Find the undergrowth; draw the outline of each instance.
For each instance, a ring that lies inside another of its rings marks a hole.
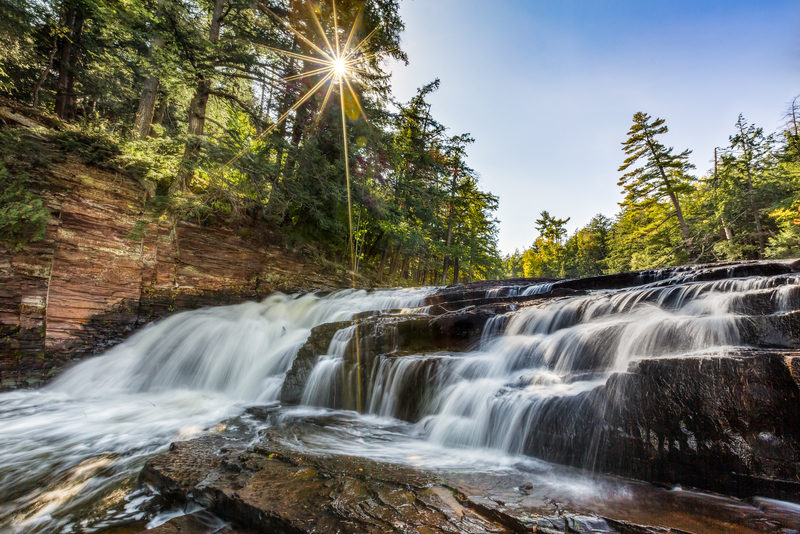
[[[43,239],[50,214],[41,196],[32,188],[40,179],[38,169],[51,165],[55,158],[49,150],[42,149],[40,141],[35,137],[27,134],[24,130],[4,128],[0,130],[0,244],[12,251],[20,251],[30,242],[35,242]]]

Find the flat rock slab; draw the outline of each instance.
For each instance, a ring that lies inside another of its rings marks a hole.
[[[411,532],[423,534],[444,533],[510,533],[514,532],[651,534],[686,531],[609,519],[593,514],[575,513],[559,508],[559,503],[543,504],[537,495],[528,495],[522,478],[498,479],[479,474],[472,476],[450,475],[358,457],[304,452],[286,445],[287,437],[295,431],[303,432],[305,423],[293,423],[293,429],[266,428],[256,446],[248,447],[222,436],[207,437],[174,444],[169,451],[149,459],[143,473],[145,478],[166,494],[178,500],[193,500],[218,515],[260,532],[281,533],[358,533]],[[173,528],[179,521],[174,520],[160,528]],[[731,532],[755,532],[750,527]]]
[[[174,518],[159,526],[149,530],[143,530],[138,534],[256,534],[251,530],[247,530],[235,529],[211,514],[203,512],[199,512]]]
[[[266,439],[246,451],[223,453],[215,461],[208,455],[210,440],[199,441],[196,456],[191,452],[196,440],[184,443],[150,460],[145,468],[144,476],[159,488],[173,495],[183,491],[185,499],[191,498],[219,514],[263,531],[280,533],[319,532],[377,533],[382,532],[456,533],[513,532],[509,527],[463,504],[466,498],[437,477],[408,467],[348,456],[304,455],[268,438],[272,431],[268,430]],[[206,477],[198,480],[204,469]]]

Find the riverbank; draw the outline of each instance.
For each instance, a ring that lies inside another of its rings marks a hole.
[[[0,487],[0,525],[14,532],[59,532],[79,524],[104,532],[140,530],[198,508],[256,530],[272,532],[464,532],[663,532],[720,533],[791,532],[800,519],[794,500],[798,494],[800,391],[797,369],[800,344],[800,287],[797,264],[790,262],[746,262],[656,270],[567,281],[517,279],[437,288],[364,291],[288,297],[276,294],[263,301],[172,314],[101,355],[75,365],[45,388],[0,394],[0,467],[6,476]],[[162,525],[164,533],[193,521],[187,518]]]

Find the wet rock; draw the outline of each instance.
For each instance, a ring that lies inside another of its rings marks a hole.
[[[298,352],[291,368],[286,377],[282,387],[280,399],[282,403],[292,405],[299,404],[309,376],[319,357],[326,354],[332,338],[337,331],[351,325],[353,322],[338,322],[324,324],[313,328],[308,339]]]
[[[613,374],[604,385],[580,395],[547,400],[537,427],[529,434],[526,449],[528,454],[551,461],[644,480],[687,485],[739,496],[765,495],[794,501],[800,493],[800,393],[795,376],[797,352],[743,350],[733,354],[713,354],[697,357],[646,359],[633,362],[626,373]]]
[[[488,292],[493,290],[498,291],[497,297],[509,297],[508,290],[503,291],[502,288],[509,288],[513,287],[520,288],[536,284],[550,282],[556,282],[558,279],[542,278],[514,278],[516,279],[490,280],[452,285],[442,288],[435,293],[426,298],[425,305],[436,305],[448,303],[462,302],[486,298]]]
[[[148,530],[144,530],[138,534],[256,534],[252,531],[246,531],[238,528],[234,529],[233,527],[211,514],[202,511],[174,518],[159,526]]]
[[[398,358],[406,356],[441,352],[456,353],[473,349],[479,342],[485,326],[489,320],[515,309],[516,304],[497,303],[481,306],[470,306],[464,309],[435,316],[416,314],[375,314],[350,322],[333,323],[314,328],[308,340],[300,350],[285,380],[281,394],[281,403],[288,405],[299,404],[312,370],[321,355],[325,355],[336,331],[356,324],[356,331],[345,352],[343,373],[333,379],[346,384],[337,383],[334,387],[340,394],[331,408],[363,411],[368,407],[372,381],[383,358]],[[413,422],[419,419],[425,399],[423,393],[434,372],[436,361],[432,360],[414,370],[415,376],[409,377],[400,395],[404,402],[397,417]]]
[[[191,497],[223,517],[235,518],[239,522],[266,532],[368,533],[389,532],[421,532],[430,533],[485,532],[510,533],[509,529],[483,516],[460,502],[454,490],[441,484],[437,477],[407,467],[344,456],[308,456],[278,444],[274,430],[270,429],[262,442],[247,451],[222,461],[203,463],[204,472],[193,471],[186,477],[182,466],[188,459],[174,450],[152,458],[145,467],[145,476],[171,495],[175,495],[174,488],[183,488],[184,498]],[[189,488],[186,483],[198,481],[202,476],[202,481]],[[199,454],[205,456],[206,447],[202,444]]]
[[[353,420],[341,412],[314,419],[277,416],[254,443],[250,437],[223,434],[211,440],[200,438],[186,442],[152,458],[146,464],[143,476],[179,504],[189,502],[200,505],[219,516],[260,532],[311,533],[358,533],[399,532],[436,533],[477,532],[573,534],[579,532],[635,534],[727,533],[734,522],[738,533],[780,532],[797,519],[797,510],[787,509],[788,504],[759,498],[749,504],[737,503],[733,509],[716,508],[721,497],[710,496],[700,502],[690,495],[683,508],[667,506],[660,510],[645,501],[681,500],[687,492],[674,492],[636,483],[625,483],[625,493],[635,486],[646,492],[627,496],[636,510],[629,512],[624,499],[611,517],[589,510],[575,510],[570,498],[554,501],[547,486],[530,482],[530,472],[494,473],[435,471],[335,453],[311,452],[302,444],[314,436],[323,437],[325,433],[348,429]],[[653,522],[664,526],[646,526],[651,513]]]
[[[181,500],[193,491],[194,487],[198,484],[232,452],[246,448],[244,442],[220,436],[205,436],[189,441],[172,443],[167,454],[160,456],[161,461],[149,461],[142,473],[144,479],[159,489],[165,497]]]
[[[740,332],[743,343],[755,346],[795,348],[800,347],[800,311],[792,311],[792,312],[767,315],[760,315],[742,318],[740,322]]]

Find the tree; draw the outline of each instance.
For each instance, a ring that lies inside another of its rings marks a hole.
[[[564,219],[558,219],[550,215],[548,211],[542,211],[540,214],[540,218],[535,221],[536,226],[535,227],[539,232],[541,237],[560,244],[563,238],[567,233],[565,227],[570,218]]]
[[[663,119],[657,119],[651,123],[651,117],[643,112],[636,112],[633,117],[633,124],[628,133],[628,138],[623,144],[623,150],[628,156],[618,171],[625,171],[644,159],[644,164],[629,171],[620,178],[618,185],[623,187],[626,196],[621,205],[624,209],[637,209],[644,208],[665,197],[669,199],[674,209],[687,251],[691,254],[693,249],[691,235],[680,205],[679,196],[692,190],[688,171],[695,167],[688,160],[690,149],[674,156],[672,147],[667,148],[655,138],[669,131]]]
[[[736,124],[737,133],[729,138],[732,149],[740,151],[740,156],[730,162],[746,179],[748,187],[748,195],[755,223],[759,244],[759,256],[763,258],[765,249],[764,233],[761,224],[759,210],[757,206],[754,185],[755,174],[764,170],[765,164],[764,158],[770,151],[772,139],[764,137],[762,128],[758,128],[753,125],[748,125],[742,114],[740,114]]]
[[[525,276],[524,272],[523,253],[518,250],[520,249],[515,249],[514,253],[505,255],[502,259],[504,271],[503,278],[520,278]]]
[[[542,211],[539,218],[535,222],[539,235],[530,248],[523,253],[523,264],[526,277],[558,277],[562,278],[566,276],[565,261],[565,249],[561,241],[567,232],[565,227],[569,219],[559,219],[550,215],[548,211]]]
[[[603,273],[606,258],[609,254],[612,222],[609,218],[601,214],[597,214],[582,228],[578,230],[565,242],[565,275],[570,278],[577,278],[597,275]]]

